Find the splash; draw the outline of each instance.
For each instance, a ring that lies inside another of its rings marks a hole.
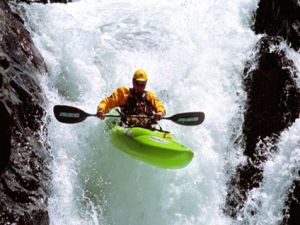
[[[58,4],[46,5],[23,5],[26,12],[26,25],[31,31],[35,43],[45,59],[50,75],[42,80],[44,90],[48,98],[48,112],[52,116],[52,106],[58,104],[67,104],[77,106],[93,114],[100,99],[108,95],[120,85],[130,86],[133,71],[137,68],[143,68],[150,74],[148,88],[154,91],[165,104],[169,116],[180,112],[200,110],[206,112],[206,120],[201,126],[192,128],[182,127],[164,120],[161,125],[194,151],[195,156],[191,164],[183,170],[172,171],[159,169],[135,160],[120,152],[109,143],[109,136],[103,122],[91,117],[83,123],[69,126],[59,123],[53,118],[49,126],[49,139],[54,158],[53,165],[53,193],[49,202],[49,211],[52,224],[161,224],[174,224],[178,225],[197,224],[213,225],[220,224],[243,224],[246,220],[250,224],[276,224],[281,218],[280,212],[283,203],[282,194],[274,207],[269,207],[276,197],[270,187],[275,184],[281,194],[285,192],[279,185],[287,180],[283,173],[279,180],[274,180],[274,168],[288,166],[295,157],[289,156],[286,160],[273,159],[267,163],[265,173],[266,181],[260,190],[253,190],[244,210],[243,217],[234,222],[222,213],[226,196],[226,185],[231,171],[242,159],[238,154],[236,142],[241,132],[242,120],[242,110],[245,98],[245,94],[241,86],[244,64],[258,39],[250,29],[252,12],[257,8],[257,1],[235,0],[229,2],[219,1],[158,1],[152,0],[142,1],[102,1],[90,0],[76,2],[65,5]],[[287,143],[296,143],[295,131],[283,133],[280,149],[288,154],[292,147]],[[259,212],[253,219],[250,214],[253,204]]]

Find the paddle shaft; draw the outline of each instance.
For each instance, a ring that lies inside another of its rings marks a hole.
[[[85,117],[92,116],[98,116],[95,114],[91,114],[87,113],[80,109],[72,106],[60,105],[55,105],[53,109],[54,113],[55,116],[58,121],[65,123],[76,123],[81,122],[87,118]],[[186,113],[181,113],[168,117],[162,117],[161,119],[171,120],[172,121],[178,124],[183,125],[189,126],[198,125],[202,123],[205,117],[204,113],[202,112],[188,112]],[[151,116],[127,115],[121,114],[123,115],[113,115],[107,114],[109,115],[105,115],[105,117],[111,117],[118,118],[122,117],[137,118],[154,118]]]
[[[147,118],[151,119],[154,117],[152,116],[147,116],[131,115],[116,115],[106,114],[105,117],[118,118],[124,117],[133,118]],[[172,122],[172,116],[170,117],[162,117],[161,119],[171,120]],[[86,116],[92,116],[97,117],[97,114],[91,114],[87,113]]]

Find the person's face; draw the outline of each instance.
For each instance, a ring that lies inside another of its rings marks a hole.
[[[139,93],[143,93],[145,89],[146,85],[147,82],[145,81],[133,81],[133,88],[135,91],[135,92]]]

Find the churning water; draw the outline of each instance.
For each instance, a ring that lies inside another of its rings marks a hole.
[[[266,165],[264,185],[258,190],[251,191],[251,197],[244,210],[244,217],[234,221],[223,213],[226,194],[226,184],[235,166],[244,158],[240,157],[242,150],[238,143],[243,120],[243,109],[246,95],[242,87],[243,70],[245,61],[249,59],[256,43],[259,38],[250,30],[252,13],[257,9],[257,1],[249,0],[214,1],[208,0],[197,1],[191,0],[146,0],[142,1],[134,0],[88,0],[64,4],[54,4],[48,5],[34,4],[20,6],[25,12],[24,17],[35,44],[44,57],[49,73],[41,79],[42,86],[48,100],[48,110],[51,120],[49,127],[49,141],[54,159],[52,167],[53,177],[53,192],[49,202],[49,208],[51,224],[86,225],[94,224],[109,225],[214,225],[243,224],[246,220],[251,224],[277,224],[284,203],[283,196],[291,181],[292,171],[299,161],[299,119],[291,129],[283,133],[280,143],[280,154],[270,160]],[[90,113],[95,113],[98,102],[119,86],[131,86],[132,73],[139,68],[145,69],[149,75],[148,89],[153,90],[165,104],[168,115],[191,111],[202,111],[206,113],[206,120],[201,126],[191,127],[183,127],[168,121],[162,121],[160,126],[170,131],[184,144],[194,150],[195,156],[193,160],[186,168],[178,170],[167,170],[156,168],[133,159],[112,146],[104,122],[94,117],[88,118],[83,123],[70,125],[62,124],[55,120],[52,111],[53,106],[57,104],[66,104],[78,107]],[[259,213],[254,217],[249,214],[247,208],[256,207]]]

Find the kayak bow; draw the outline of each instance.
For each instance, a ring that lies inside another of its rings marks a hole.
[[[170,133],[161,131],[154,131],[143,128],[136,127],[130,128],[126,128],[115,125],[111,130],[111,140],[112,144],[120,150],[128,154],[136,159],[161,168],[174,169],[182,168],[189,164],[193,157],[193,152],[189,149],[174,139]]]

